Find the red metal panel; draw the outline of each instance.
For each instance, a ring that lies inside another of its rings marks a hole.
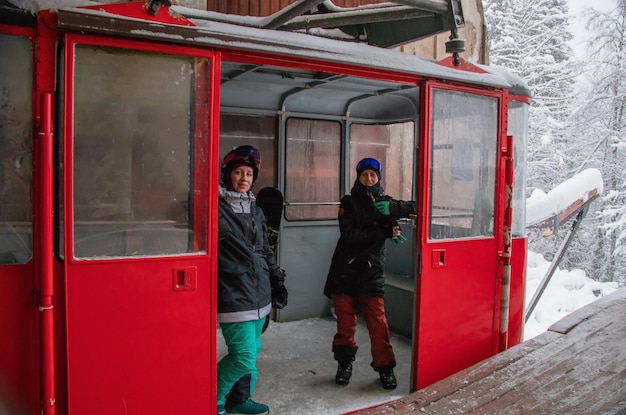
[[[172,290],[172,270],[178,267],[186,267],[190,259],[168,260],[143,260],[129,262],[97,262],[69,266],[67,270],[67,302],[69,409],[72,414],[178,413],[191,414],[207,414],[213,406],[212,391],[215,379],[212,375],[216,363],[209,358],[216,343],[216,332],[209,309],[212,297],[210,263],[197,263],[198,278],[196,291],[178,291]]]
[[[105,4],[94,6],[85,6],[84,9],[103,10],[109,13],[134,18],[168,24],[187,26],[194,26],[194,24],[182,16],[172,12],[166,7],[159,7],[154,16],[147,11],[145,2],[137,1],[132,1],[127,3],[111,4]]]
[[[217,169],[213,160],[217,158],[216,127],[208,116],[217,114],[217,100],[209,90],[194,97],[211,101],[211,114],[206,114],[206,105],[198,110],[194,131],[211,126],[210,133],[195,137],[193,200],[198,203],[194,211],[203,209],[205,217],[197,218],[197,226],[210,228],[209,241],[194,238],[194,246],[208,243],[206,254],[184,255],[167,257],[77,260],[73,259],[72,186],[73,138],[73,88],[74,42],[138,48],[210,58],[210,53],[187,47],[150,46],[132,42],[92,37],[66,36],[65,115],[64,180],[65,290],[66,308],[68,411],[72,414],[180,413],[189,414],[208,414],[213,410],[215,402],[216,356],[215,294],[216,290],[216,197],[217,179],[207,179],[208,172]],[[181,269],[183,274],[185,290],[176,289]],[[199,68],[205,73],[209,74],[210,68]]]
[[[418,188],[418,254],[421,258],[416,284],[416,315],[414,321],[414,347],[412,389],[419,389],[429,385],[490,356],[496,352],[499,319],[497,315],[499,308],[500,291],[498,254],[501,250],[502,209],[496,205],[502,202],[502,196],[496,195],[494,218],[494,236],[476,239],[432,240],[428,238],[430,202],[431,164],[431,114],[432,84],[425,83],[420,90],[422,95],[420,105],[424,114],[420,117],[420,182]],[[442,88],[475,93],[480,92],[468,88],[437,85]],[[496,192],[503,192],[499,179],[502,175],[496,170]],[[483,93],[497,98],[499,93]]]
[[[34,279],[33,261],[23,265],[0,265],[0,332],[2,336],[0,343],[0,403],[4,404],[17,413],[35,413],[37,406],[37,393],[38,389],[36,367],[36,309],[33,305]]]
[[[417,283],[419,287],[419,297],[417,301],[418,322],[414,333],[418,333],[415,345],[414,354],[417,364],[416,378],[413,383],[418,389],[431,384],[492,355],[494,334],[493,321],[495,307],[496,289],[495,279],[497,262],[495,257],[496,243],[491,237],[483,239],[451,241],[426,244],[423,251],[422,273]],[[432,251],[436,249],[445,251],[445,266],[436,265],[430,260]]]
[[[4,33],[7,34],[27,37],[32,40],[34,36],[34,29],[22,27],[5,25],[0,23],[0,33]]]
[[[37,309],[33,296],[37,288],[35,277],[35,261],[31,260],[24,264],[6,264],[0,265],[0,339],[0,405],[12,413],[35,413],[38,409],[38,401],[39,385],[38,381],[37,330]],[[5,25],[0,25],[0,33],[24,37],[34,41],[35,29]],[[38,197],[33,194],[34,206]],[[34,108],[33,115],[29,114],[25,116],[34,118]],[[34,158],[37,152],[32,149]]]

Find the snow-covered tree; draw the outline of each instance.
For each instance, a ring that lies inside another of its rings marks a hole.
[[[484,0],[485,18],[488,27],[491,64],[508,68],[522,77],[528,84],[532,93],[532,100],[529,123],[528,188],[530,193],[536,188],[547,190],[568,178],[565,163],[567,144],[566,123],[571,112],[576,74],[572,63],[573,52],[567,43],[574,37],[570,31],[568,9],[566,0]]]
[[[532,94],[532,100],[529,117],[527,197],[536,189],[547,192],[570,177],[572,173],[570,160],[572,151],[570,144],[571,139],[570,118],[576,93],[575,89],[579,66],[575,64],[573,51],[568,43],[573,39],[567,0],[483,0],[486,24],[488,28],[491,64],[505,67],[518,74],[528,83]],[[532,250],[543,254],[548,258],[552,257],[564,236],[564,232],[548,238],[530,238],[529,245]]]
[[[578,163],[572,167],[578,170],[589,167],[596,167],[602,172],[605,191],[585,227],[586,231],[592,223],[594,233],[586,232],[586,253],[591,246],[595,252],[592,263],[593,272],[599,280],[626,282],[626,0],[619,0],[616,8],[609,12],[603,13],[593,9],[586,9],[584,15],[587,29],[590,34],[585,62],[586,88],[579,107],[573,114],[571,121],[572,145],[578,154],[585,156],[571,159]]]

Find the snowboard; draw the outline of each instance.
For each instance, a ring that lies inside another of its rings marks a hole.
[[[277,250],[280,237],[280,225],[283,212],[284,200],[283,195],[279,189],[271,187],[266,187],[261,189],[256,197],[256,205],[261,208],[266,218],[266,222],[268,230],[268,238],[270,247],[278,262],[278,255]],[[269,314],[266,318],[262,331],[263,333],[267,330],[270,320]]]
[[[284,200],[283,195],[279,189],[271,187],[265,187],[260,190],[256,198],[256,205],[261,208],[265,216],[268,229],[268,238],[270,246],[276,257],[280,234],[280,227],[283,211]]]

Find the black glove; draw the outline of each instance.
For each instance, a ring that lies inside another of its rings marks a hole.
[[[382,234],[386,238],[393,238],[394,230],[394,228],[399,224],[395,221],[389,221],[387,222],[383,222],[378,225],[380,230]]]
[[[282,309],[287,306],[288,300],[288,292],[284,282],[286,275],[284,270],[280,269],[278,273],[270,277],[271,286],[272,290],[271,294],[272,300],[272,307],[276,309]]]

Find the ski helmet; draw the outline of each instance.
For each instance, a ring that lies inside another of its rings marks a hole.
[[[252,186],[256,182],[261,164],[260,154],[257,148],[250,145],[242,145],[230,151],[224,158],[221,165],[221,177],[222,181],[227,187],[231,187],[230,180],[230,173],[237,167],[245,165],[251,167],[253,170],[253,181]]]

